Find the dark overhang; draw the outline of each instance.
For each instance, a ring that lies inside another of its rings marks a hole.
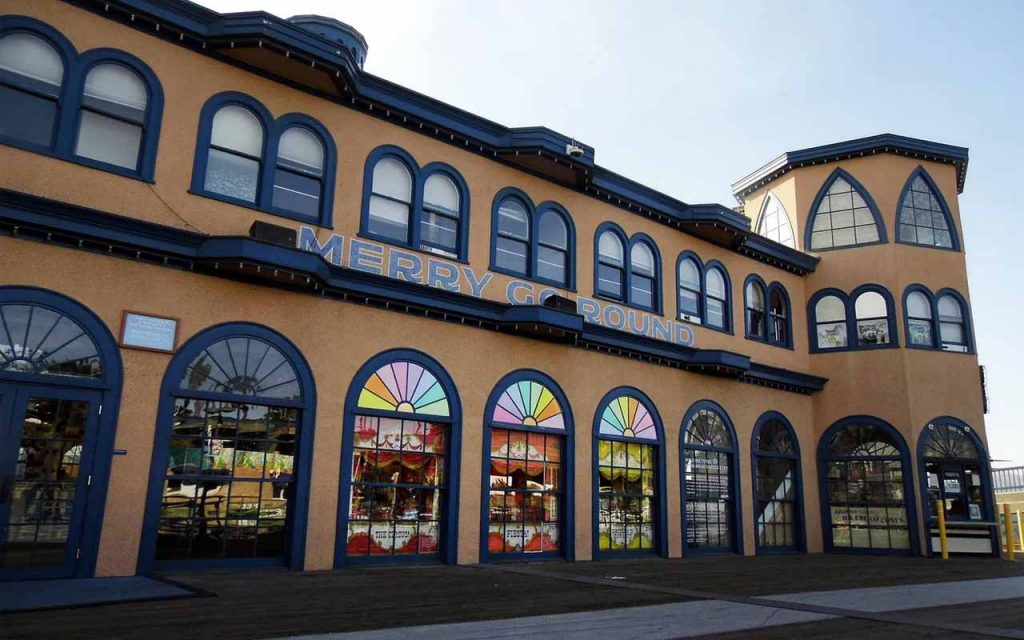
[[[63,203],[0,188],[0,230],[1,234],[167,267],[310,294],[535,339],[559,342],[571,346],[681,369],[804,394],[823,389],[826,378],[752,362],[749,356],[724,350],[687,347],[589,323],[576,313],[544,306],[521,306],[483,299],[329,264],[320,255],[247,237],[211,236]]]
[[[813,270],[818,259],[799,252],[793,255],[775,248],[764,251],[762,242],[747,242],[752,233],[749,219],[722,205],[689,205],[595,164],[595,148],[544,127],[509,128],[363,71],[357,53],[306,27],[264,12],[221,14],[184,0],[64,0],[70,3],[162,38],[324,98],[509,165],[615,205],[627,211],[758,260],[801,275]],[[301,16],[309,24],[311,16]]]
[[[887,153],[953,165],[956,169],[958,192],[962,192],[965,183],[968,161],[968,148],[960,147],[887,133],[868,137],[798,150],[786,152],[743,178],[732,185],[734,195],[741,204],[746,196],[795,168],[867,156],[880,153]]]

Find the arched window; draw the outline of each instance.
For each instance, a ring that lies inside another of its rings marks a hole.
[[[664,457],[662,449],[660,420],[646,396],[635,390],[623,388],[608,393],[598,407],[595,429],[595,518],[597,525],[594,530],[596,555],[618,552],[664,551],[662,522],[664,518]]]
[[[192,189],[194,193],[325,227],[331,227],[333,200],[333,185],[336,162],[336,149],[330,133],[316,120],[301,114],[287,114],[275,119],[261,103],[245,94],[225,91],[210,98],[201,111]]]
[[[857,347],[886,345],[891,342],[891,335],[890,331],[891,321],[889,305],[885,297],[877,291],[868,290],[861,293],[854,298],[854,307],[856,322]]]
[[[367,228],[369,234],[403,244],[410,244],[410,224],[413,196],[413,178],[410,169],[404,162],[393,156],[385,156],[376,162],[372,172],[371,193],[369,201]]]
[[[964,309],[959,299],[951,294],[946,294],[938,296],[937,305],[941,346],[943,350],[951,351],[968,352],[970,348],[969,335],[967,328]]]
[[[827,508],[823,513],[825,524],[826,550],[869,549],[878,552],[897,551],[910,552],[916,544],[911,534],[912,523],[910,519],[912,495],[910,491],[905,442],[892,427],[877,419],[866,417],[851,417],[836,423],[823,436],[819,451],[823,473],[821,491],[827,498]]]
[[[706,270],[706,302],[705,306],[706,324],[711,327],[726,331],[731,331],[731,318],[729,280],[723,268],[716,266],[708,266]]]
[[[307,128],[300,126],[291,126],[282,133],[279,140],[272,203],[274,208],[304,216],[317,217],[321,209],[325,160],[324,147],[319,137]]]
[[[766,291],[764,286],[759,280],[749,279],[745,287],[746,329],[747,338],[767,340],[767,322]]]
[[[630,242],[629,305],[653,311],[657,309],[658,303],[658,269],[655,259],[655,253],[650,244],[644,240]]]
[[[907,318],[907,340],[908,346],[921,346],[930,348],[935,346],[935,331],[931,297],[922,291],[917,290],[907,293],[905,307]]]
[[[526,194],[515,188],[505,188],[496,195],[492,215],[491,270],[515,276],[519,276],[565,289],[575,289],[575,231],[569,213],[557,203],[545,202],[535,206]]]
[[[625,302],[624,284],[626,268],[624,259],[625,247],[624,242],[616,232],[610,229],[600,233],[598,243],[598,261],[596,277],[597,281],[597,294]]]
[[[703,316],[702,309],[703,298],[702,291],[702,269],[695,257],[683,257],[678,263],[679,311],[680,319],[700,324]]]
[[[939,505],[943,507],[947,521],[973,521],[991,520],[993,516],[990,498],[990,477],[986,457],[980,448],[980,443],[969,427],[958,420],[951,418],[939,418],[927,424],[920,437],[919,449],[928,499],[927,512],[932,517],[936,516]],[[932,540],[932,549],[934,553],[937,540]],[[930,538],[937,538],[937,532],[933,530]]]
[[[571,476],[571,455],[567,438],[571,435],[571,417],[561,391],[546,377],[535,372],[516,372],[502,379],[488,403],[489,427],[485,436],[485,448],[489,492],[484,492],[485,508],[488,515],[481,557],[508,557],[512,554],[563,556],[571,543],[570,536],[571,484],[566,482]]]
[[[460,248],[462,199],[459,188],[450,176],[441,172],[435,172],[428,175],[424,183],[423,194],[423,214],[420,221],[420,241],[422,245],[433,248],[450,257],[458,257]]]
[[[148,91],[142,78],[132,69],[117,63],[101,63],[92,67],[86,76],[80,111],[80,119],[75,150],[76,155],[135,171],[139,166],[144,136],[144,127],[148,102]]]
[[[912,174],[905,185],[901,194],[897,220],[898,242],[949,249],[958,249],[958,241],[949,211],[945,202],[931,178],[922,167],[918,167]]]
[[[457,483],[455,464],[451,457],[453,444],[458,442],[457,423],[458,415],[454,389],[440,366],[415,352],[400,351],[381,354],[365,365],[354,380],[349,402],[342,476],[351,480],[343,483],[341,508],[344,515],[339,521],[339,546],[336,556],[339,564],[374,557],[454,560],[448,538],[451,530],[446,519],[454,507],[449,489]]]
[[[803,530],[800,484],[800,458],[796,435],[783,416],[770,411],[760,418],[753,431],[754,493],[756,538],[758,550],[801,550]]]
[[[758,227],[758,234],[795,249],[796,245],[789,216],[779,199],[774,194],[769,193],[764,202]]]
[[[711,550],[738,551],[738,519],[736,512],[738,497],[738,480],[735,467],[736,444],[731,425],[725,412],[715,404],[706,401],[697,403],[688,412],[683,424],[682,445],[683,449],[684,527],[684,542],[687,553]]]
[[[47,307],[27,304],[5,304],[0,307],[0,372],[43,374],[99,379],[103,374],[99,350],[93,339],[80,324],[68,316]]]
[[[541,280],[559,283],[563,286],[567,286],[567,280],[569,253],[569,235],[566,223],[561,214],[553,210],[546,210],[539,213],[539,227],[537,239],[537,256],[536,277]]]
[[[804,245],[813,251],[885,242],[886,238],[883,222],[877,208],[865,189],[848,173],[841,169],[836,169],[819,192],[813,205]]]
[[[13,31],[0,37],[0,137],[50,149],[53,144],[56,134],[58,113],[65,74],[65,61],[55,47],[39,36],[24,31]]]
[[[769,303],[770,327],[769,342],[784,346],[790,344],[790,330],[788,297],[781,285],[773,284],[770,288]]]
[[[815,329],[817,348],[821,350],[844,348],[848,346],[846,303],[839,295],[829,294],[818,299],[813,308],[813,325]]]
[[[239,324],[216,327],[197,335],[182,347],[167,369],[159,418],[159,438],[154,451],[147,519],[156,537],[143,542],[159,567],[210,562],[280,562],[297,568],[304,544],[305,498],[309,475],[314,388],[307,366],[295,348],[277,333],[257,325]]]

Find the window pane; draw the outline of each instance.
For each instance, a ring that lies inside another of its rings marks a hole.
[[[137,122],[142,121],[148,101],[148,94],[144,83],[137,73],[121,65],[111,63],[98,65],[89,72],[85,84],[83,102],[87,107],[97,109],[109,114],[131,119]]]
[[[517,200],[513,198],[507,198],[500,204],[499,209],[498,229],[501,234],[508,235],[524,240],[529,240],[529,227],[528,216],[525,207]]]
[[[648,308],[653,308],[653,280],[641,276],[633,275],[631,281],[630,302],[635,305]]]
[[[408,168],[396,158],[386,157],[377,162],[373,169],[372,188],[373,193],[386,196],[405,203],[411,202],[412,188],[412,179]]]
[[[876,292],[870,291],[859,295],[855,303],[855,310],[856,318],[860,319],[865,318],[875,318],[887,316],[887,305],[885,300],[882,295]]]
[[[830,248],[875,242],[879,241],[879,231],[863,197],[853,189],[852,185],[842,177],[837,177],[830,185],[827,196],[823,197],[816,211],[812,230],[811,249]]]
[[[453,253],[457,253],[458,227],[458,220],[429,211],[425,211],[421,219],[420,234],[420,241],[444,249]]]
[[[539,234],[538,241],[544,244],[564,249],[568,248],[568,236],[565,222],[558,213],[551,212],[547,212],[541,215],[539,226]]]
[[[940,334],[943,343],[956,344],[965,344],[963,325],[959,323],[940,322]]]
[[[962,312],[959,303],[951,296],[946,295],[941,297],[938,301],[938,311],[940,320],[945,321],[962,320]]]
[[[301,214],[316,217],[319,213],[321,186],[320,180],[303,173],[299,173],[280,168],[276,171],[273,195],[273,207]]]
[[[600,293],[621,299],[623,296],[622,286],[623,274],[622,270],[599,263],[598,270],[598,290]]]
[[[680,313],[693,317],[699,320],[700,318],[699,293],[686,289],[680,289]]]
[[[890,341],[887,318],[870,320],[858,320],[856,324],[857,326],[857,331],[858,345],[888,344]]]
[[[952,239],[944,212],[934,191],[919,174],[911,184],[900,205],[898,220],[900,240],[928,246],[951,248]]]
[[[216,149],[209,149],[206,178],[204,188],[208,191],[251,202],[255,202],[257,184],[260,166],[258,161]]]
[[[909,316],[917,318],[932,318],[931,307],[927,298],[923,293],[915,291],[910,294],[907,299],[907,311]]]
[[[526,244],[523,242],[499,236],[496,240],[495,255],[495,261],[497,266],[513,272],[525,275],[527,262],[526,256],[527,248]]]
[[[817,323],[830,322],[838,322],[845,321],[845,307],[841,299],[836,296],[825,296],[818,301],[815,306],[815,314]]]
[[[0,39],[0,70],[50,85],[54,94],[62,83],[64,70],[60,55],[52,46],[38,37],[23,33],[13,33]]]
[[[42,146],[49,146],[52,141],[57,109],[57,101],[40,97],[5,86],[0,85],[0,136],[15,139]]]
[[[566,283],[566,254],[562,251],[541,246],[538,250],[537,276],[564,284]]]
[[[401,242],[408,242],[408,224],[410,212],[409,205],[375,195],[370,197],[368,228],[370,232]]]
[[[434,173],[427,178],[424,187],[424,203],[430,207],[441,208],[453,213],[458,213],[460,209],[460,201],[458,189],[454,183],[449,177],[439,173]]]
[[[599,254],[601,258],[619,265],[624,264],[624,251],[622,243],[618,236],[613,232],[609,231],[605,231],[599,239]]]
[[[291,127],[282,134],[279,141],[278,154],[278,163],[283,166],[317,176],[321,176],[323,172],[324,160],[324,150],[319,138],[310,131],[302,127]]]
[[[707,300],[707,325],[718,328],[725,328],[725,306],[722,301],[711,298]]]
[[[651,250],[644,242],[638,242],[631,248],[630,259],[633,270],[644,275],[654,276],[654,258]]]
[[[711,268],[707,270],[706,281],[706,289],[708,295],[717,298],[722,299],[726,299],[726,287],[724,277],[717,268]]]
[[[910,344],[924,346],[934,346],[932,331],[933,331],[931,320],[920,320],[910,319],[908,322],[908,337]]]
[[[700,277],[699,270],[695,262],[690,259],[684,259],[679,266],[679,278],[680,286],[685,286],[691,289],[699,290],[700,286]]]
[[[834,323],[817,323],[817,344],[819,349],[827,349],[845,347],[847,346],[847,328],[845,321]]]
[[[764,296],[762,288],[758,284],[751,282],[746,286],[746,303],[748,308],[760,310],[764,310]]]
[[[260,157],[263,149],[263,128],[260,122],[252,112],[240,106],[230,105],[222,108],[215,114],[212,125],[211,142],[215,146],[236,151],[254,157]]]
[[[88,111],[82,111],[81,120],[76,148],[76,155],[131,169],[137,169],[142,130],[140,126]]]

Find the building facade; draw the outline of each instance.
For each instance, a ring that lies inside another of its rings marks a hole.
[[[639,554],[835,552],[929,554],[932,512],[942,503],[956,533],[954,551],[993,553],[992,495],[958,203],[967,168],[967,149],[888,134],[784,154],[733,186],[741,207],[684,203],[598,166],[593,148],[543,127],[510,129],[364,73],[367,43],[352,27],[315,15],[283,20],[261,12],[221,15],[178,0],[0,1],[0,579],[137,574],[169,568],[274,565],[311,570],[369,562],[487,562],[541,558],[584,560]]]

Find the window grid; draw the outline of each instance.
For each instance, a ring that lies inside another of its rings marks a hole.
[[[827,192],[822,196],[815,213],[811,231],[811,249],[825,249],[874,243],[880,241],[880,233],[873,214],[863,196],[843,176],[837,176],[831,183]]]
[[[910,542],[905,503],[902,462],[897,460],[863,458],[846,460],[828,460],[828,485],[833,546],[841,548],[892,549],[905,550],[910,549]]]
[[[685,258],[679,265],[678,273],[679,293],[679,314],[681,319],[700,324],[702,315],[701,269],[693,258]]]
[[[562,466],[563,436],[538,432],[514,430],[494,427],[491,433],[489,503],[488,552],[494,554],[559,552],[561,539],[561,514],[563,509]]]
[[[729,330],[730,324],[728,281],[718,267],[708,267],[706,274],[705,281],[706,297],[705,312],[708,326],[722,330]]]
[[[755,455],[757,474],[757,523],[757,545],[763,547],[772,547],[793,548],[797,547],[797,520],[799,512],[799,504],[796,489],[796,481],[798,470],[796,459],[786,457]]]
[[[901,202],[898,218],[898,241],[921,245],[948,248],[953,248],[952,237],[945,213],[935,192],[921,175],[915,175]]]
[[[656,538],[656,446],[614,440],[598,439],[599,487],[599,503],[598,522],[599,550],[604,551],[640,551],[656,549]]]
[[[732,477],[732,453],[686,447],[685,451],[686,525],[686,545],[688,549],[731,548],[733,537],[733,497],[731,493]]]

